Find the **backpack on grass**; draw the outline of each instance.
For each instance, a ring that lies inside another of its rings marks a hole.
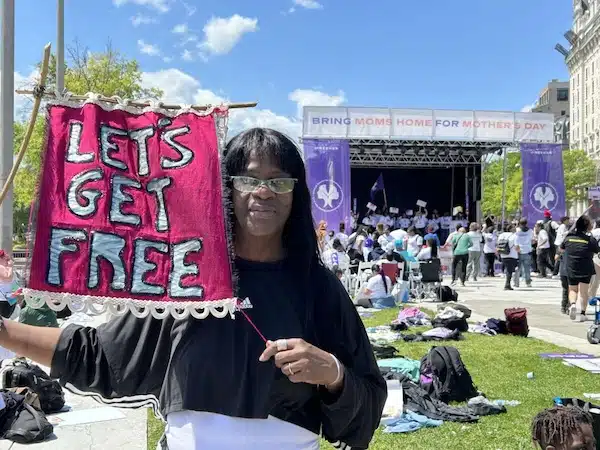
[[[60,411],[65,405],[64,393],[58,381],[51,379],[48,374],[35,364],[31,364],[24,360],[16,359],[2,369],[2,386],[6,389],[24,387],[29,388],[38,395],[42,411],[48,414]]]
[[[453,347],[441,346],[443,347],[433,347],[429,352],[421,361],[421,387],[430,394],[430,396],[446,403],[453,401],[462,402],[477,396],[478,392],[469,373],[462,360],[459,351]]]
[[[510,308],[503,311],[505,312],[507,328],[508,333],[516,336],[520,336],[527,337],[529,333],[529,330],[527,318],[527,310],[524,308]]]

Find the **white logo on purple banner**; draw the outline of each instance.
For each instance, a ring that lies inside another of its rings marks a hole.
[[[555,209],[559,200],[557,191],[553,185],[549,183],[543,182],[535,185],[533,187],[530,191],[529,196],[530,203],[535,210],[539,212],[543,212],[547,210],[551,211]]]
[[[318,209],[324,212],[331,212],[337,210],[342,204],[344,199],[343,196],[343,192],[340,185],[336,182],[332,180],[323,180],[315,185],[313,192],[313,197],[315,205]]]

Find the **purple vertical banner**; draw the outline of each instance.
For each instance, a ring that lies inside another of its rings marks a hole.
[[[322,220],[326,221],[328,229],[337,231],[341,222],[346,223],[346,229],[350,231],[351,223],[350,163],[349,144],[347,140],[312,139],[303,139],[308,185],[312,199],[312,211],[314,220],[317,224]]]
[[[523,179],[523,217],[527,218],[530,223],[543,219],[545,210],[550,211],[553,217],[557,219],[566,215],[566,205],[562,150],[562,144],[521,143],[520,148]]]

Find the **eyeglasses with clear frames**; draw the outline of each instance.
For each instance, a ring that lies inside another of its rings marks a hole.
[[[231,179],[233,183],[233,187],[238,191],[244,193],[254,193],[263,185],[276,194],[284,194],[291,193],[294,189],[295,185],[298,180],[294,178],[276,178],[265,180],[258,179],[253,177],[243,176],[232,176]]]

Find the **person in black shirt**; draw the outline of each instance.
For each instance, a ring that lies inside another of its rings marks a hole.
[[[0,345],[51,368],[51,375],[65,387],[107,399],[112,406],[154,406],[168,423],[162,448],[215,450],[220,448],[297,450],[318,447],[320,435],[340,448],[366,449],[379,425],[387,394],[386,383],[381,375],[362,321],[340,281],[322,263],[313,224],[310,194],[301,153],[291,139],[273,129],[255,128],[241,133],[228,143],[223,159],[226,200],[233,205],[231,217],[237,279],[236,297],[251,302],[247,315],[255,327],[239,313],[236,320],[209,318],[200,321],[192,316],[176,319],[170,315],[161,320],[148,315],[140,319],[129,312],[95,329],[74,325],[61,329],[35,327],[5,320],[0,329]],[[190,211],[190,220],[201,211]]]
[[[580,321],[586,321],[586,308],[588,299],[589,285],[592,277],[595,273],[593,261],[593,256],[600,252],[600,248],[596,239],[588,234],[592,228],[592,222],[588,216],[584,215],[577,219],[575,227],[565,238],[560,247],[564,252],[566,256],[566,269],[569,288],[569,316],[574,321],[577,317],[577,303],[578,297],[580,304]]]

